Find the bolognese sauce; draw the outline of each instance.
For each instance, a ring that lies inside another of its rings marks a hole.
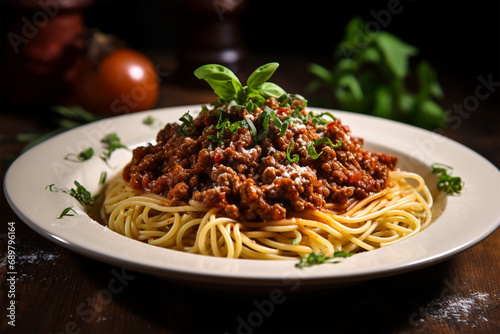
[[[305,111],[306,103],[300,96],[288,95],[282,99],[268,98],[262,106],[249,111],[246,107],[224,102],[214,104],[212,109],[205,106],[195,119],[187,113],[183,124],[169,123],[157,134],[156,143],[134,148],[132,161],[123,169],[123,177],[132,188],[161,195],[171,200],[171,206],[196,201],[210,207],[219,207],[230,218],[249,221],[263,221],[285,219],[288,212],[299,212],[307,209],[343,211],[351,204],[386,188],[389,181],[389,171],[396,169],[398,158],[391,154],[373,153],[363,149],[363,139],[353,136],[349,128],[332,115],[320,119]]]

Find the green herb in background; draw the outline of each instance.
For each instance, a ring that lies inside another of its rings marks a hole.
[[[324,87],[332,90],[335,100],[334,105],[327,106],[355,112],[363,113],[400,121],[430,129],[441,128],[445,126],[444,116],[445,112],[433,99],[444,96],[434,69],[424,60],[417,65],[414,75],[418,83],[418,91],[414,92],[405,87],[410,76],[410,58],[418,53],[418,49],[406,43],[397,37],[385,31],[367,31],[365,22],[360,17],[355,17],[346,26],[345,36],[336,49],[334,56],[335,64],[331,70],[317,64],[310,64],[309,69],[317,78],[308,84],[306,89],[310,94]]]
[[[60,133],[78,126],[92,122],[101,119],[102,117],[93,114],[79,106],[67,106],[55,105],[51,107],[48,119],[51,128],[46,131],[40,132],[34,132],[20,133],[13,136],[4,136],[0,135],[0,142],[6,142],[10,141],[27,144],[23,147],[23,152],[32,147]]]
[[[160,127],[164,124],[160,120],[150,115],[149,115],[144,119],[143,119],[142,123],[145,125],[153,127]]]

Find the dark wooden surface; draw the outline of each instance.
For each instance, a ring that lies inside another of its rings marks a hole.
[[[270,294],[252,295],[237,295],[207,290],[202,285],[194,288],[94,261],[60,247],[31,230],[12,212],[2,193],[1,202],[1,252],[0,261],[2,333],[226,333],[292,332],[309,333],[329,332],[344,333],[496,333],[500,331],[500,230],[496,231],[478,245],[442,263],[423,269],[390,277],[372,280],[340,289],[326,287],[317,293],[292,294],[285,290],[280,303],[270,304]],[[446,130],[448,136],[474,149],[499,166],[499,129],[497,100],[483,103],[477,115],[473,115],[456,130]],[[188,88],[176,84],[172,56],[151,51],[151,56],[168,75],[164,79],[159,107],[203,102],[212,99],[211,92],[198,88]],[[7,295],[9,289],[6,258],[7,228],[9,221],[15,225],[15,236],[17,273],[15,283],[15,327],[8,324]],[[0,132],[5,135],[35,130],[42,127],[37,117],[3,111]],[[283,56],[275,56],[284,65],[275,80],[291,91],[301,91],[301,83],[287,80],[290,72],[303,66],[302,60]],[[443,87],[450,92],[444,104],[462,100],[474,88],[444,75]],[[21,143],[2,143],[1,151],[2,160],[18,155],[22,148]],[[253,62],[258,63],[264,60],[255,55]],[[6,169],[4,162],[1,168],[2,180]]]

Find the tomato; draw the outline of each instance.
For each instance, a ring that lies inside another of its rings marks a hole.
[[[72,87],[72,102],[81,106],[91,112],[110,115],[115,115],[151,109],[156,106],[159,93],[159,78],[155,67],[151,60],[141,53],[132,49],[121,47],[113,51],[96,64],[89,58],[82,59]]]

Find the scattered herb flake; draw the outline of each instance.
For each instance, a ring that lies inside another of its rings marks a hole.
[[[102,171],[100,175],[99,182],[100,185],[103,185],[106,181],[107,176],[107,172],[106,171]]]
[[[435,163],[430,166],[433,174],[438,174],[438,180],[437,187],[439,191],[444,191],[451,195],[454,194],[460,194],[463,188],[464,183],[460,177],[454,177],[447,173],[454,169],[447,165],[439,163]]]
[[[112,153],[116,150],[121,148],[128,149],[128,147],[123,144],[122,145],[120,138],[115,134],[117,133],[111,133],[107,135],[101,140],[101,142],[106,145],[105,146],[106,151],[104,153],[104,157],[102,157],[106,162],[110,158]]]
[[[193,121],[193,117],[189,114],[188,110],[179,120],[181,121],[181,125],[177,128],[177,132],[181,135],[183,136],[187,136],[193,134],[196,130],[196,126],[195,128]]]
[[[66,216],[73,216],[77,215],[77,212],[71,207],[66,207],[62,212],[59,217],[59,219],[61,219]]]
[[[84,150],[78,154],[72,153],[67,154],[64,158],[66,160],[76,162],[83,162],[90,159],[94,154],[94,151],[92,147],[87,148],[89,149]]]
[[[99,196],[99,194],[93,196],[85,187],[75,180],[73,184],[77,187],[69,190],[69,191],[59,188],[53,184],[48,185],[44,188],[52,192],[62,192],[67,194],[73,197],[78,200],[78,202],[85,206],[92,206]]]
[[[149,115],[143,120],[143,124],[150,126],[161,126],[162,124],[162,122],[154,117],[150,115]]]
[[[317,253],[313,252],[306,256],[302,256],[299,262],[295,265],[297,268],[312,267],[310,266],[326,263],[336,263],[341,262],[337,259],[342,258],[346,258],[355,254],[343,251],[334,252],[333,257],[326,257],[321,253]]]

